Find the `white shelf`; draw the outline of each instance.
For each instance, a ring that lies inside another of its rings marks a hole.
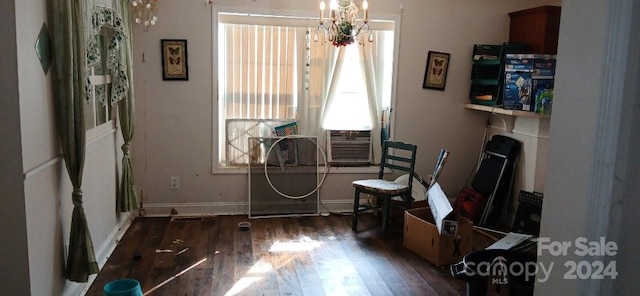
[[[514,110],[509,110],[498,107],[482,105],[467,103],[464,107],[468,109],[489,112],[496,114],[506,115],[511,116],[532,117],[545,118],[550,116],[548,115],[543,115],[533,112]]]

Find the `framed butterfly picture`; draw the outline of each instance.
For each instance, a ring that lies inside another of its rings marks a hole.
[[[163,80],[188,80],[187,42],[185,39],[162,39],[161,42],[163,75]]]
[[[445,85],[448,67],[449,66],[450,54],[441,52],[429,51],[428,54],[427,63],[423,83],[423,88],[428,89],[445,90]]]

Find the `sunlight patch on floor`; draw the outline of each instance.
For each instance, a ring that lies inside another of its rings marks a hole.
[[[275,271],[281,267],[293,261],[296,256],[286,256],[280,263],[279,261],[275,267],[273,263],[274,261],[272,257],[269,262],[263,258],[259,259],[247,272],[244,276],[237,281],[230,290],[225,293],[225,296],[232,296],[237,295],[255,283],[261,280],[267,273]],[[302,236],[298,239],[285,242],[277,241],[271,245],[268,251],[271,253],[292,253],[312,251],[322,246],[323,242],[311,239],[307,236]]]
[[[313,240],[306,236],[302,236],[299,240],[284,242],[277,241],[273,244],[269,250],[271,252],[298,252],[309,251],[318,248],[322,245],[322,241]]]

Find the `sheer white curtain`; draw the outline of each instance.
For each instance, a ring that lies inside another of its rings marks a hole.
[[[339,78],[340,67],[342,59],[340,57],[344,55],[344,49],[336,47],[327,42],[308,42],[307,60],[305,65],[308,65],[305,71],[306,88],[304,100],[299,105],[299,119],[301,131],[304,135],[318,136],[320,147],[325,147],[326,135],[322,125],[328,105],[332,104],[335,91],[335,86]]]
[[[384,32],[373,31],[375,43],[366,43],[358,46],[360,55],[360,63],[365,77],[366,91],[368,100],[369,114],[372,124],[371,130],[372,156],[373,163],[379,163],[382,151],[381,146],[381,125],[382,107],[383,81],[385,69],[384,68],[385,62],[384,49],[386,41]]]
[[[304,104],[300,104],[299,118],[305,134],[317,135],[323,144],[326,139],[325,129],[332,126],[336,126],[336,117],[344,116],[344,110],[337,110],[349,104],[341,104],[341,99],[348,99],[337,95],[336,91],[338,90],[347,50],[347,47],[336,47],[328,43],[311,43],[310,49],[308,53],[308,69],[306,69],[308,85]],[[386,71],[392,70],[385,68],[385,42],[391,42],[393,38],[389,38],[385,31],[373,31],[375,42],[371,43],[366,42],[361,45],[352,45],[357,52],[360,68],[357,72],[363,74],[364,88],[367,110],[361,110],[367,113],[371,124],[372,161],[377,164],[381,157],[381,126],[382,100],[386,91],[384,81]],[[345,79],[354,79],[347,77],[341,77]]]

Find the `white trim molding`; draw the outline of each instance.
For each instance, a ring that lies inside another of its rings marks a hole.
[[[613,191],[615,179],[616,164],[618,160],[618,145],[621,141],[619,131],[623,105],[625,101],[633,99],[624,93],[629,55],[631,26],[632,22],[633,0],[621,0],[619,1],[607,1],[609,9],[606,53],[604,59],[603,80],[598,112],[598,124],[595,131],[597,140],[594,155],[594,161],[589,191],[587,198],[587,210],[586,235],[588,239],[595,240],[603,236],[610,240],[617,240],[617,237],[608,237],[612,234],[610,227],[612,222],[611,211],[616,200]],[[608,295],[613,293],[611,280],[600,281],[596,280],[580,281],[578,287],[580,295]],[[600,260],[596,257],[592,260]]]
[[[225,215],[248,215],[248,202],[202,202],[198,203],[160,203],[144,204],[144,208],[148,216],[167,216],[171,215],[172,209],[175,210],[177,216],[202,216]],[[338,199],[336,200],[320,200],[320,212],[324,213],[328,212],[333,213],[350,213],[353,209],[353,199]]]

